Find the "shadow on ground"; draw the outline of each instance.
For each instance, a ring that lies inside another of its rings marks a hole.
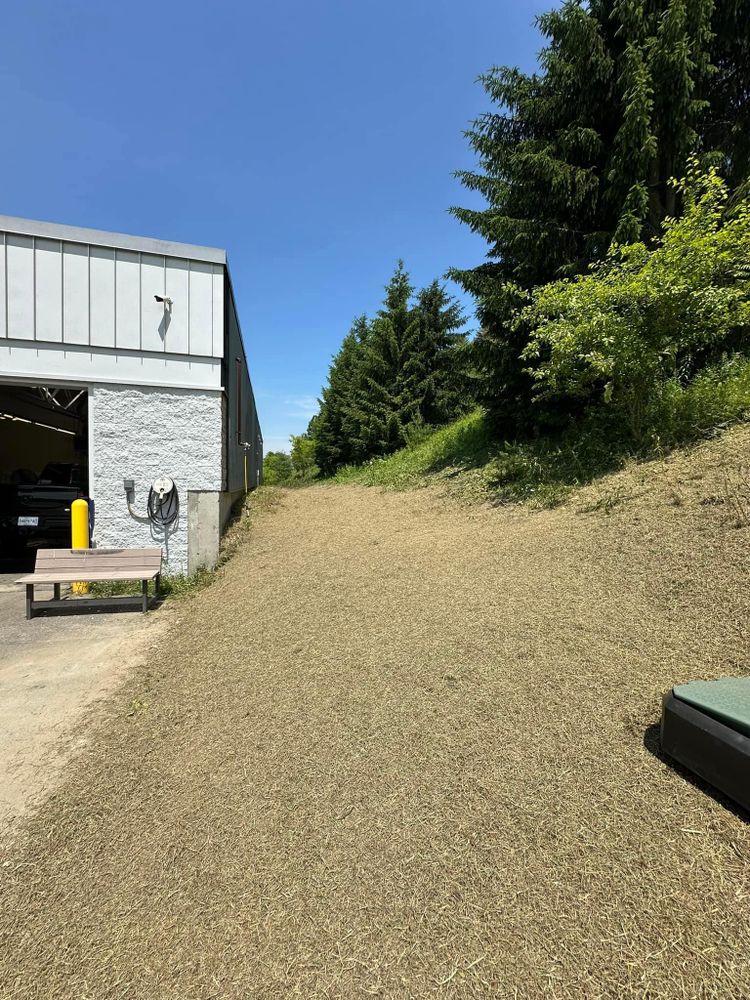
[[[644,730],[643,741],[644,748],[661,762],[661,763],[726,809],[745,824],[750,824],[750,813],[705,781],[671,758],[662,751],[660,736],[660,723],[653,723]]]

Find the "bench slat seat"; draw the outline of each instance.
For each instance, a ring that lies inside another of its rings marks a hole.
[[[49,572],[35,573],[19,578],[16,582],[20,584],[29,583],[67,583],[79,581],[90,582],[119,581],[133,581],[145,579],[153,580],[159,572],[149,568],[141,567],[130,570],[122,570],[114,569],[94,570],[90,569],[83,573],[74,569],[63,572]]]
[[[156,597],[160,597],[160,584],[162,553],[161,548],[145,548],[141,549],[40,549],[37,554],[34,572],[18,579],[17,583],[27,585],[27,618],[31,618],[38,610],[96,610],[108,607],[139,606],[145,612],[148,608],[148,581],[156,580]],[[130,581],[142,581],[142,596],[135,598],[107,598],[72,601],[60,600],[60,584],[73,582]],[[34,584],[51,584],[55,586],[54,599],[40,602],[34,600]]]

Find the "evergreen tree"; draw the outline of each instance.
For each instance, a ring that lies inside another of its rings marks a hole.
[[[725,155],[724,172],[730,188],[744,188],[739,193],[740,197],[748,193],[748,175],[750,168],[750,29],[750,0],[717,0],[712,21],[714,37],[710,46],[714,71],[709,81],[708,104],[705,117],[704,144],[706,148],[722,150]]]
[[[459,304],[448,295],[443,285],[436,280],[418,293],[416,307],[419,324],[419,344],[412,363],[419,373],[415,383],[419,404],[419,416],[426,425],[438,425],[449,421],[459,415],[470,403],[465,360],[466,333],[460,332],[465,322]]]
[[[355,320],[338,353],[330,366],[327,386],[323,389],[319,413],[311,421],[310,429],[315,441],[315,460],[323,475],[330,475],[340,466],[355,461],[351,441],[344,429],[358,378],[358,355],[369,331],[368,319],[363,315]]]
[[[453,208],[454,215],[489,242],[488,260],[477,268],[451,272],[477,300],[481,331],[473,354],[481,372],[483,400],[508,431],[525,428],[533,385],[519,357],[529,337],[522,324],[510,322],[534,286],[583,271],[591,261],[602,258],[611,243],[654,238],[665,216],[678,211],[670,178],[682,175],[692,150],[724,158],[739,175],[747,169],[747,152],[726,109],[747,115],[747,73],[741,83],[733,73],[747,56],[747,45],[732,40],[739,34],[746,39],[747,0],[731,0],[725,8],[709,0],[569,0],[537,21],[549,44],[541,56],[541,72],[529,75],[511,67],[496,68],[480,79],[497,110],[477,120],[467,135],[481,169],[457,174],[466,187],[483,195],[489,206],[483,210]],[[717,73],[713,60],[720,52],[723,65]]]
[[[459,358],[465,341],[462,312],[437,281],[416,295],[401,261],[385,290],[383,305],[371,323],[361,316],[351,329],[330,369],[328,384],[323,391],[320,410],[308,429],[315,442],[316,463],[324,474],[330,474],[341,465],[362,462],[374,456],[388,454],[405,444],[412,427],[442,422],[456,415],[465,404],[466,395]]]
[[[404,428],[416,418],[418,408],[419,370],[414,358],[419,342],[419,317],[409,304],[414,289],[400,260],[386,290],[385,300],[370,328],[360,352],[358,377],[355,382],[353,402],[344,428],[349,434],[357,462],[371,456],[386,454],[395,450],[404,442]]]

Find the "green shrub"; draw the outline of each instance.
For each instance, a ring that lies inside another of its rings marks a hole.
[[[299,435],[290,436],[292,477],[299,484],[309,483],[318,476],[319,470],[315,460],[316,442],[307,432]]]
[[[531,323],[534,329],[523,355],[536,382],[538,400],[563,395],[582,398],[587,405],[604,403],[621,412],[634,443],[641,444],[653,418],[654,401],[677,391],[673,388],[688,383],[707,358],[714,357],[738,341],[737,331],[746,332],[750,319],[750,203],[744,201],[730,214],[726,213],[727,186],[714,170],[702,175],[694,165],[687,179],[677,184],[686,208],[681,218],[666,220],[661,239],[653,250],[640,243],[627,246],[613,246],[606,259],[582,277],[550,283],[534,290],[531,305],[521,311],[518,322]],[[684,403],[683,419],[691,419]],[[696,387],[693,399],[696,404],[700,390]]]
[[[405,426],[402,430],[402,434],[407,448],[414,449],[430,438],[435,431],[435,427],[428,424],[422,420],[418,419]]]
[[[738,355],[701,372],[687,385],[675,379],[660,384],[646,403],[642,438],[637,446],[615,407],[596,407],[569,425],[565,432],[514,442],[494,442],[484,411],[478,411],[434,432],[419,444],[358,467],[350,466],[340,470],[334,481],[402,489],[424,485],[436,477],[451,484],[455,491],[501,503],[521,502],[536,508],[554,507],[565,500],[575,489],[621,467],[631,459],[645,459],[663,454],[665,450],[703,438],[738,420],[750,419],[750,359]]]
[[[291,477],[293,473],[293,469],[291,457],[288,453],[280,451],[277,452],[271,451],[265,455],[263,465],[263,481],[265,485],[272,486],[280,485],[286,483]]]
[[[729,359],[722,364],[708,367],[686,385],[675,379],[665,382],[654,395],[648,407],[647,424],[649,443],[670,447],[707,436],[732,423],[750,418],[750,359],[739,355]]]

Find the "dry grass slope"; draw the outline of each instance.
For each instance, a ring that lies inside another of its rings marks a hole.
[[[746,820],[659,758],[655,730],[662,691],[687,678],[749,673],[747,583],[750,529],[741,514],[750,448],[747,426],[665,463],[633,467],[577,495],[558,510],[458,508],[431,490],[398,494],[350,485],[288,492],[275,512],[263,516],[212,585],[185,604],[171,634],[90,728],[88,746],[70,768],[66,781],[5,852],[0,871],[0,995],[9,1000],[59,998],[384,998],[747,998],[750,994],[750,829]]]

